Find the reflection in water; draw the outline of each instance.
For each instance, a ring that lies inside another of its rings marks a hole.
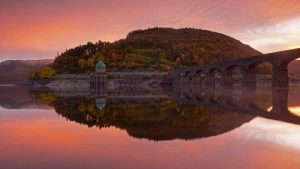
[[[294,107],[289,107],[288,110],[294,115],[300,117],[300,107],[298,106]]]
[[[299,169],[300,143],[300,136],[299,117],[295,115],[295,108],[300,106],[298,98],[300,90],[291,88],[290,90],[280,89],[272,90],[265,88],[250,89],[234,88],[221,88],[213,90],[197,88],[183,88],[179,90],[165,90],[165,93],[149,92],[124,92],[84,93],[64,93],[32,92],[23,106],[35,104],[53,108],[53,110],[37,110],[19,109],[15,106],[13,110],[0,108],[0,150],[0,168],[63,168],[179,168],[228,168],[232,169],[249,168],[264,168],[271,169],[292,168]],[[17,105],[20,101],[18,99],[9,105]],[[5,105],[2,100],[0,95],[0,104]],[[157,141],[150,141],[139,138],[144,138]]]
[[[0,106],[7,109],[52,109],[44,103],[42,103],[37,100],[32,98],[27,88],[15,86],[0,86]]]
[[[268,108],[267,111],[267,112],[271,112],[273,108],[272,106]]]
[[[232,111],[264,117],[270,119],[278,120],[287,122],[292,123],[300,124],[300,119],[290,112],[288,108],[288,88],[275,88],[271,89],[267,88],[259,88],[261,89],[253,88],[221,88],[217,90],[213,89],[207,90],[203,90],[200,88],[180,88],[170,93],[177,102],[192,105],[204,105],[216,109],[228,111]]]
[[[147,93],[137,93],[132,92],[126,93],[107,93],[106,91],[102,93],[93,93],[83,97],[74,95],[66,97],[62,94],[55,95],[50,93],[40,92],[33,93],[33,97],[39,99],[44,103],[53,106],[56,112],[60,115],[68,119],[90,127],[95,126],[102,128],[113,126],[126,130],[129,135],[138,138],[146,138],[152,140],[193,139],[217,135],[227,132],[236,128],[258,116],[270,119],[283,121],[291,123],[300,124],[300,119],[288,110],[288,89],[280,88],[269,90],[266,88],[259,89],[253,88],[222,88],[218,90],[212,89],[188,88],[175,88],[175,90],[167,90],[167,95],[163,94]]]
[[[130,96],[132,97],[130,102],[127,100],[129,96],[110,96],[106,100],[103,98],[65,97],[57,96],[53,102],[51,103],[57,113],[69,120],[84,124],[90,127],[95,126],[102,128],[113,126],[127,131],[129,135],[138,138],[145,138],[153,140],[189,139],[211,136],[223,133],[231,130],[251,120],[254,116],[241,114],[234,112],[228,112],[218,111],[202,106],[190,106],[176,103],[168,97],[164,98],[149,100],[150,95],[146,97],[144,102],[140,96],[135,102],[133,98],[137,96]],[[126,105],[122,97],[126,98]],[[40,95],[40,93],[35,95]]]
[[[300,150],[300,146],[299,142],[300,138],[299,132],[300,134],[300,126],[298,125],[291,124],[287,123],[281,123],[277,121],[264,119],[265,118],[255,118],[255,119],[250,122],[250,123],[243,125],[243,126],[239,132],[239,137],[243,137],[245,139],[252,140],[256,140],[270,143],[271,144],[277,144],[286,146],[291,148]]]

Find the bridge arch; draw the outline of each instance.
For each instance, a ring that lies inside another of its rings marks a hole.
[[[240,68],[243,66],[240,64],[231,64],[226,66],[225,65],[225,70],[232,71],[235,69]]]
[[[224,66],[224,68],[222,72],[222,85],[229,86],[233,85],[234,82],[239,82],[243,78],[242,69],[243,71],[242,65],[238,64],[232,64]]]
[[[197,69],[195,72],[196,75],[201,75],[199,74],[204,73],[204,70],[202,69]]]
[[[222,71],[220,67],[216,66],[217,67],[212,67],[208,69],[209,74],[210,73],[221,72]]]
[[[192,75],[192,71],[190,70],[188,70],[183,73],[185,74],[183,75],[188,76]]]
[[[255,61],[255,60],[249,63],[248,64],[248,69],[252,69],[259,70],[263,68],[264,67],[268,66],[272,66],[274,65],[274,61],[270,60],[261,60]]]
[[[197,69],[194,71],[193,84],[196,85],[202,85],[203,80],[204,82],[205,76],[205,71],[202,69]]]
[[[176,79],[175,81],[176,85],[181,85],[179,86],[184,85],[182,86],[190,85],[191,79],[192,74],[193,76],[193,71],[188,69],[183,70],[179,71],[176,74]]]
[[[297,58],[293,60],[288,62],[287,64],[289,77],[289,81],[291,81],[300,80],[300,74],[295,72],[299,72],[297,70],[298,65],[300,62],[300,55],[299,58]]]
[[[299,59],[300,58],[300,54],[299,54],[291,57],[289,57],[286,59],[278,59],[273,61],[272,79],[272,82],[273,86],[288,86],[290,80],[295,80],[300,77],[298,77],[291,73],[288,68],[290,65],[293,70],[293,63],[295,63],[297,59]]]
[[[255,60],[247,64],[243,69],[243,85],[246,86],[256,86],[257,84],[257,80],[264,84],[267,81],[272,79],[272,74],[273,64],[274,64],[272,60],[270,59],[263,59],[261,60]]]
[[[205,72],[205,84],[209,86],[215,86],[216,82],[220,77],[221,72],[222,72],[221,68],[220,68],[216,66],[217,67],[212,67],[208,68]]]

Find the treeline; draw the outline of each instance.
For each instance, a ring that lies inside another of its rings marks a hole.
[[[93,43],[89,42],[85,45],[82,45],[72,49],[70,49],[57,56],[53,64],[53,69],[59,73],[83,73],[95,70],[95,65],[98,61],[102,61],[106,66],[110,70],[115,67],[122,68],[151,67],[156,69],[165,71],[169,71],[176,67],[181,66],[195,65],[197,63],[193,63],[192,55],[182,60],[174,61],[170,59],[170,56],[180,56],[184,52],[183,49],[176,49],[168,51],[161,47],[157,47],[146,45],[144,45],[149,47],[137,47],[130,43],[125,40],[121,40],[114,43],[102,42]]]
[[[190,66],[213,63],[235,58],[246,57],[261,54],[249,46],[242,43],[226,35],[199,29],[186,28],[182,29],[162,28],[152,28],[145,30],[138,30],[130,32],[126,38],[112,43],[99,41],[95,43],[89,42],[87,44],[78,46],[74,48],[69,49],[62,53],[57,55],[53,64],[51,67],[56,73],[85,73],[90,71],[94,71],[95,65],[98,61],[104,62],[107,67],[108,71],[115,67],[121,68],[152,67],[161,71],[170,71],[179,67]]]

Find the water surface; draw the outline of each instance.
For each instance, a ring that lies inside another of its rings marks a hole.
[[[300,164],[300,87],[294,86],[289,89],[277,89],[259,88],[255,89],[229,88],[206,89],[196,88],[183,88],[156,93],[135,91],[135,92],[71,93],[31,92],[24,88],[12,87],[1,87],[0,107],[0,168],[113,168],[237,168],[299,168]]]

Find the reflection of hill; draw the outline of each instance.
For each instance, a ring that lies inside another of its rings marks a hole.
[[[196,113],[195,115],[188,117],[184,117],[177,123],[154,122],[146,124],[142,121],[138,121],[131,126],[127,126],[126,130],[131,136],[139,138],[147,138],[153,140],[161,140],[184,139],[193,139],[205,137],[213,136],[227,132],[234,129],[247,122],[251,120],[253,117],[246,115],[242,115],[238,113],[233,113],[217,112],[211,109],[207,109],[202,112]],[[196,118],[191,120],[186,118]],[[133,127],[137,125],[139,127]]]
[[[39,101],[32,98],[31,97],[29,91],[25,88],[13,86],[8,86],[10,87],[0,87],[0,92],[1,90],[0,97],[0,106],[9,109],[50,109],[52,108],[48,106],[44,104],[43,104]]]
[[[231,130],[241,125],[246,122],[250,121],[253,117],[248,115],[230,112],[220,112],[200,106],[187,106],[178,104],[168,99],[163,99],[157,100],[151,103],[134,103],[120,104],[107,100],[105,109],[99,110],[96,108],[94,100],[85,98],[69,98],[59,97],[53,102],[56,112],[69,120],[90,126],[96,126],[100,128],[105,127],[114,126],[126,130],[130,136],[138,138],[146,138],[152,140],[192,139],[217,135]]]

